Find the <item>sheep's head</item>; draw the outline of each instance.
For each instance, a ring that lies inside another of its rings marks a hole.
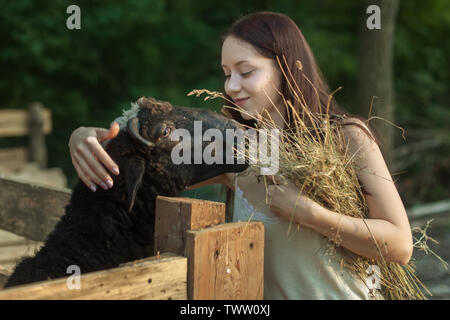
[[[239,172],[245,170],[248,166],[242,158],[238,161],[234,150],[238,149],[237,141],[243,141],[235,138],[243,133],[239,123],[212,111],[200,109],[173,106],[169,103],[142,97],[137,102],[135,113],[126,120],[126,126],[122,127],[119,135],[128,135],[128,143],[132,141],[131,145],[121,147],[126,150],[117,160],[125,177],[125,182],[128,195],[128,210],[132,209],[136,195],[141,185],[148,181],[152,187],[158,190],[152,190],[155,194],[168,195],[175,195],[189,186],[227,172]]]

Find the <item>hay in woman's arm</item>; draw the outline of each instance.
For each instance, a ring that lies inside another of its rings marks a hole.
[[[291,218],[296,222],[311,228],[337,242],[343,247],[361,256],[377,260],[407,264],[411,257],[413,248],[411,231],[406,211],[378,146],[359,126],[350,125],[343,129],[349,152],[354,154],[357,167],[357,176],[366,191],[365,198],[369,210],[368,219],[353,217],[334,212],[299,194],[299,188],[292,183],[284,186],[269,186],[268,192],[272,211],[284,218],[290,220]],[[384,255],[381,259],[380,252]],[[295,212],[291,211],[295,206]]]

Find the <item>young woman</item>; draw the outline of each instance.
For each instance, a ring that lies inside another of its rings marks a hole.
[[[291,182],[284,185],[270,185],[267,190],[268,205],[266,202],[266,189],[263,181],[251,175],[226,174],[193,186],[191,188],[217,183],[225,184],[235,189],[234,210],[234,221],[247,221],[249,217],[263,222],[265,227],[264,298],[269,299],[369,299],[369,290],[365,281],[340,264],[341,257],[338,252],[329,256],[324,251],[330,238],[339,230],[340,245],[353,253],[377,260],[381,259],[372,237],[383,246],[384,261],[405,264],[410,260],[413,248],[410,227],[405,209],[379,148],[370,130],[361,120],[350,118],[344,127],[345,139],[352,153],[363,153],[364,157],[358,157],[358,167],[366,170],[357,172],[360,183],[364,186],[365,196],[369,209],[369,218],[365,220],[342,215],[327,209],[304,196],[298,201],[298,188]],[[278,91],[287,99],[295,101],[276,60],[284,56],[296,82],[302,91],[308,106],[315,112],[319,112],[320,106],[326,106],[330,92],[322,76],[311,51],[299,28],[290,18],[282,14],[267,12],[260,12],[243,17],[234,23],[223,38],[221,63],[225,77],[225,92],[227,97],[242,108],[245,112],[232,111],[232,116],[242,123],[253,125],[260,119],[270,117],[282,131],[291,126],[289,114]],[[107,188],[112,187],[112,181],[105,167],[117,175],[119,170],[98,142],[115,137],[111,130],[81,127],[74,131],[70,139],[69,145],[73,163],[81,180],[95,192],[95,184]],[[287,235],[292,209],[295,205],[294,221],[306,227]],[[343,114],[333,100],[330,109],[331,114]],[[318,95],[302,74],[307,77],[318,91]],[[303,66],[301,72],[296,65],[298,59]],[[375,297],[382,299],[381,293],[376,291]]]

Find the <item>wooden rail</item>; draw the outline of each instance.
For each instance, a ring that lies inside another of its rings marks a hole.
[[[64,213],[64,208],[68,203],[70,199],[71,193],[69,189],[60,189],[41,186],[33,183],[28,183],[22,182],[16,179],[6,178],[0,176],[0,229],[8,231],[35,241],[44,241],[47,235],[54,227]]]
[[[446,199],[448,200],[444,200],[432,203],[424,204],[407,209],[409,220],[417,220],[429,218],[437,215],[441,215],[450,214],[450,199]]]
[[[148,299],[186,299],[186,283],[187,259],[183,257],[167,254],[159,258],[153,257],[117,268],[80,275],[79,288],[71,285],[69,277],[50,281],[45,281],[33,284],[19,286],[4,290],[0,290],[0,300],[30,300],[43,299],[47,300],[74,299],[78,300],[97,299],[105,300],[110,299],[131,299],[135,300]]]

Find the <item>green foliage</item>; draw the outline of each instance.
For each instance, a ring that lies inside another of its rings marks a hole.
[[[303,31],[331,88],[344,87],[337,95],[340,105],[358,114],[358,108],[355,104],[358,66],[357,61],[357,31],[362,19],[359,4],[355,1],[321,1],[255,0],[238,2],[211,0],[175,0],[129,1],[107,0],[76,1],[81,9],[81,30],[68,30],[66,26],[66,8],[74,2],[61,0],[46,1],[16,0],[2,2],[0,13],[0,86],[1,108],[23,108],[31,101],[40,101],[53,112],[54,131],[47,139],[50,166],[62,167],[73,185],[76,177],[67,146],[71,131],[80,126],[108,127],[110,122],[140,96],[151,96],[180,105],[219,109],[222,102],[216,100],[205,103],[200,99],[185,96],[190,90],[201,88],[223,92],[223,73],[220,67],[220,36],[234,20],[249,12],[266,10],[281,12],[290,15]],[[449,83],[448,64],[449,44],[446,38],[449,32],[449,2],[445,0],[422,1],[416,0],[405,0],[400,3],[394,50],[396,101],[396,123],[405,127],[412,141],[424,135],[436,135],[449,136],[447,126],[450,116],[448,104]],[[426,164],[432,168],[448,168],[448,143],[445,151],[433,150],[421,159],[430,158]],[[438,198],[449,193],[448,186],[438,184],[435,188],[419,189],[424,200]],[[420,160],[407,168],[413,178],[422,168]],[[411,191],[406,200],[417,199]],[[419,190],[415,187],[408,190]]]
[[[450,44],[446,40],[450,31],[450,2],[446,0],[435,0],[431,1],[402,1],[400,4],[396,28],[394,54],[394,67],[396,98],[396,123],[406,130],[406,142],[400,140],[400,133],[397,137],[399,147],[409,146],[410,151],[397,160],[403,164],[404,173],[399,176],[399,187],[408,203],[412,204],[445,199],[450,193],[450,187],[448,183],[450,168],[450,132],[449,128],[450,118],[450,109],[448,105],[450,98],[450,65],[448,57],[450,53]]]

